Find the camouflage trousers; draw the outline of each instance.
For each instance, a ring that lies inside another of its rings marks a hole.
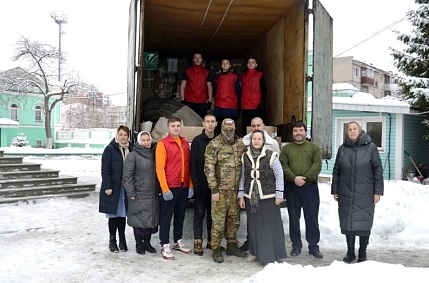
[[[223,237],[225,237],[227,243],[237,243],[237,232],[239,228],[240,222],[240,210],[237,197],[237,190],[230,191],[224,190],[220,190],[219,195],[219,201],[212,201],[212,220],[211,243],[213,249],[220,247]]]

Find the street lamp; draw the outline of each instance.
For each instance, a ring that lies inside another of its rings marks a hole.
[[[59,29],[59,49],[58,68],[58,81],[61,81],[61,73],[62,55],[62,34],[66,33],[62,30],[62,25],[68,23],[67,15],[66,15],[62,12],[52,12],[50,15],[54,20],[57,25],[58,23]]]

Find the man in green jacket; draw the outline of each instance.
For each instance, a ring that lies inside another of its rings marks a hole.
[[[285,193],[289,217],[289,232],[292,245],[291,256],[297,256],[301,253],[302,245],[300,229],[301,208],[304,212],[304,216],[306,228],[306,239],[308,243],[309,254],[322,260],[323,256],[319,249],[320,232],[319,228],[318,219],[320,201],[318,185],[318,176],[321,170],[322,161],[320,147],[316,144],[306,140],[306,125],[302,122],[296,122],[293,127],[293,138],[294,142],[287,144],[282,150],[280,156],[280,161],[283,168],[285,180]]]

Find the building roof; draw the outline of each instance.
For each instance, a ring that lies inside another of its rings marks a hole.
[[[0,128],[18,128],[19,126],[19,122],[6,118],[0,117]]]
[[[397,113],[410,114],[410,105],[407,103],[402,101],[390,99],[376,99],[372,94],[360,92],[356,92],[352,97],[333,97],[333,109],[340,110],[363,111],[376,112]]]
[[[411,106],[407,103],[391,97],[385,97],[381,99],[375,98],[372,94],[361,92],[357,92],[350,97],[342,97],[332,96],[332,108],[335,110],[363,111],[374,112],[397,113],[408,114],[412,114]],[[313,98],[309,97],[308,104],[308,111],[311,111],[312,104],[311,102]]]

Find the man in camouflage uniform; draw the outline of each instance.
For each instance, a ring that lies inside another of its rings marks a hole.
[[[246,150],[241,138],[235,135],[235,121],[229,118],[222,120],[221,133],[206,146],[204,172],[207,177],[208,185],[211,190],[212,196],[212,224],[211,241],[214,261],[221,264],[224,260],[221,251],[221,242],[224,235],[227,242],[226,254],[241,257],[245,257],[248,255],[237,247],[237,233],[240,222],[240,210],[237,198],[238,188],[242,164],[241,159],[242,155]]]

